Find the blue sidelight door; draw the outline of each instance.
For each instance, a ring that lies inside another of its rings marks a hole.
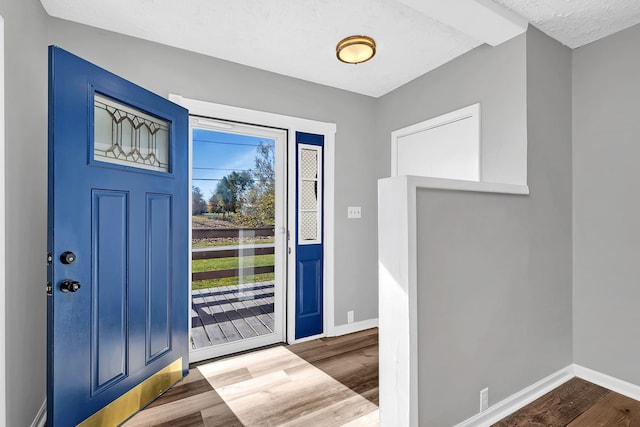
[[[188,219],[189,200],[188,169],[188,115],[185,109],[57,47],[49,47],[49,180],[48,247],[49,251],[47,421],[49,427],[85,425],[118,425],[188,372]]]
[[[323,194],[323,154],[324,136],[300,132],[296,132],[297,164],[296,209],[297,215],[296,238],[296,257],[295,338],[298,339],[323,333]]]

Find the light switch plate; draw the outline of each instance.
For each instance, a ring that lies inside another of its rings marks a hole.
[[[352,206],[348,207],[348,218],[351,219],[356,219],[361,218],[361,207],[350,207]]]

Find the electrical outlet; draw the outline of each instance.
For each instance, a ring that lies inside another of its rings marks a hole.
[[[350,207],[352,206],[348,207],[348,218],[351,219],[356,219],[361,218],[361,207]]]
[[[489,406],[489,398],[488,394],[489,392],[488,388],[486,388],[480,391],[480,412],[485,411]]]
[[[354,311],[352,310],[347,312],[347,323],[353,323],[354,321]]]

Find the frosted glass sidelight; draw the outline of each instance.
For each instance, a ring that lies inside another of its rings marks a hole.
[[[301,241],[314,241],[318,239],[318,214],[315,210],[311,212],[301,212],[300,231],[299,230]]]
[[[300,208],[303,210],[317,210],[318,208],[317,186],[317,182],[313,181],[301,181],[300,202]]]
[[[170,122],[154,117],[143,112],[96,93],[94,97],[94,160],[156,171],[169,172],[169,134]]]
[[[321,224],[322,212],[321,199],[322,189],[321,191],[322,181],[321,173],[322,147],[304,144],[299,144],[298,172],[298,212],[299,244],[317,244],[321,243]]]
[[[300,156],[300,178],[305,179],[316,179],[318,172],[318,151],[313,149],[306,149],[302,148]]]

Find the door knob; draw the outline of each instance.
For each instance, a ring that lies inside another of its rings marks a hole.
[[[61,282],[60,287],[61,290],[66,293],[71,292],[77,292],[81,287],[80,283],[69,279],[65,279],[65,280]]]
[[[69,251],[65,251],[65,252],[61,254],[60,259],[63,264],[69,264],[73,263],[76,259],[76,255],[73,252]]]

